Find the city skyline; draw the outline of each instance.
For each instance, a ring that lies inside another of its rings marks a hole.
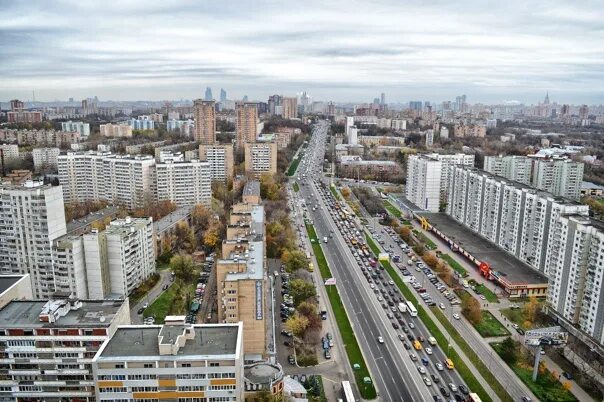
[[[256,3],[252,6],[236,4],[199,4],[185,1],[178,6],[134,1],[107,9],[103,4],[58,3],[50,10],[44,3],[8,4],[0,20],[0,55],[4,61],[0,71],[0,99],[29,98],[34,90],[38,101],[96,96],[113,100],[201,98],[205,87],[228,88],[231,99],[240,99],[245,93],[252,99],[264,99],[270,93],[292,94],[306,89],[317,99],[340,102],[370,100],[385,91],[390,104],[407,100],[448,99],[465,92],[471,102],[496,103],[514,99],[527,104],[541,102],[546,91],[560,103],[603,103],[603,71],[600,58],[604,41],[601,25],[602,11],[583,3],[580,8],[559,1],[533,4],[513,2],[482,9],[479,3],[467,1],[461,4],[408,2],[404,4],[387,1],[374,4],[339,2],[317,5],[292,3],[280,8],[271,2]]]

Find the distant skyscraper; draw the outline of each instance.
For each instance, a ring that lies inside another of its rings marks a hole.
[[[268,113],[272,115],[281,114],[281,110],[280,108],[282,104],[282,98],[280,95],[274,94],[276,95],[269,96],[268,103]]]
[[[378,98],[374,98],[373,103],[374,104],[376,105],[380,103],[380,99]]]
[[[550,103],[549,97],[549,93],[547,91],[546,94],[543,104],[544,102],[544,105],[549,105]]]
[[[380,103],[381,105],[385,105],[386,101],[385,103],[385,94],[386,93],[382,92],[380,98]]]
[[[196,134],[196,140],[205,145],[210,145],[216,143],[216,138],[215,133],[216,129],[215,112],[215,102],[212,100],[201,100],[199,99],[194,101],[194,111]]]
[[[220,94],[220,101],[223,102],[227,100],[227,95],[226,91],[222,88],[221,87]]]
[[[209,101],[213,100],[213,98],[212,91],[210,87],[207,87],[205,93],[205,95],[204,100]]]
[[[246,95],[244,95],[242,100],[244,101],[242,102],[247,102],[248,100],[248,96]]]
[[[415,110],[417,111],[421,111],[422,109],[422,102],[420,101],[410,101],[409,104],[409,109]]]

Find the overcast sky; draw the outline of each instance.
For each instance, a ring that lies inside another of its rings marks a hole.
[[[528,103],[540,101],[548,90],[553,101],[576,103],[604,103],[604,8],[601,0],[573,2],[567,0],[445,1],[418,0],[366,1],[335,0],[307,1],[241,1],[237,0],[155,1],[148,0],[90,1],[26,1],[0,0],[0,101],[13,98],[30,99],[34,89],[37,101],[97,96],[102,100],[136,100],[189,99],[202,97],[206,86],[212,86],[216,98],[222,86],[232,100],[247,94],[251,99],[265,99],[272,93],[292,94],[306,90],[316,100],[370,101],[384,91],[388,102],[419,100],[441,101],[465,93],[470,103],[481,102],[495,103],[513,99]]]

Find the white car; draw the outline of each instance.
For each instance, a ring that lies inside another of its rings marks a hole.
[[[424,375],[423,380],[426,385],[427,386],[431,386],[432,384],[431,380],[427,377],[425,377]]]
[[[450,390],[453,392],[456,392],[457,390],[457,386],[453,383],[449,383],[448,385]]]
[[[445,309],[445,305],[443,303],[439,303],[439,307],[443,310]]]
[[[438,371],[442,371],[444,370],[444,366],[439,362],[438,361],[435,365]]]
[[[384,342],[383,338],[382,336],[378,336],[377,341],[379,342],[377,343],[383,344]]]
[[[485,300],[486,300],[486,297],[485,296],[481,294],[480,297],[480,299]]]
[[[432,353],[433,353],[431,348],[427,347],[426,349],[425,347],[425,351],[428,355],[432,355]]]
[[[424,374],[426,373],[426,369],[422,366],[417,366],[417,368],[420,374]]]
[[[454,319],[459,320],[460,320],[460,318],[459,314],[455,313],[454,312],[453,317]]]

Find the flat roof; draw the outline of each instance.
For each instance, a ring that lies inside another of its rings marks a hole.
[[[15,284],[20,280],[26,276],[24,275],[0,275],[0,294],[4,293],[7,290]]]
[[[66,224],[67,234],[73,233],[85,228],[92,223],[99,220],[103,219],[108,216],[116,215],[118,211],[118,207],[112,206],[107,206],[107,207],[95,212],[93,212],[80,219],[74,220]]]
[[[154,227],[156,234],[159,234],[170,228],[175,225],[183,219],[190,215],[193,207],[191,206],[181,206],[171,213],[162,218],[157,221],[154,221]]]
[[[438,213],[420,212],[419,215],[424,216],[430,224],[441,231],[462,248],[479,260],[488,263],[493,271],[497,271],[508,281],[513,284],[540,284],[548,282],[547,277],[534,269],[514,256],[459,223],[444,213]]]
[[[260,182],[255,180],[251,180],[246,183],[243,190],[243,195],[251,195],[260,196]]]
[[[42,328],[71,327],[75,326],[92,328],[109,326],[124,303],[124,300],[83,300],[80,307],[76,309],[68,311],[65,315],[60,317],[54,322],[41,322],[39,317],[43,309],[48,303],[59,302],[58,300],[49,301],[43,300],[16,300],[10,302],[0,310],[0,327],[5,328]]]
[[[184,345],[180,347],[176,356],[216,356],[235,355],[237,351],[237,343],[239,335],[239,324],[210,324],[188,325],[176,325],[150,326],[144,325],[119,327],[96,358],[100,359],[116,357],[159,357],[159,341],[158,336],[163,336],[162,344],[174,343],[176,337],[183,334],[185,328],[193,328],[195,335],[193,339],[187,339]],[[171,360],[175,357],[171,355],[167,355]]]

